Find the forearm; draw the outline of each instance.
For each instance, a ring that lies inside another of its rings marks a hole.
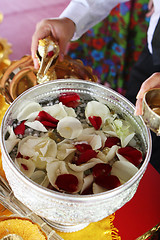
[[[110,11],[119,3],[128,1],[126,0],[80,0],[72,0],[68,6],[62,13],[59,18],[66,17],[70,19],[74,22],[76,26],[76,30],[74,36],[71,40],[75,40],[79,38],[88,30],[109,15]]]

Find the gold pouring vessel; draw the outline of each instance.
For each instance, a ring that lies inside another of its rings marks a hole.
[[[37,53],[37,57],[39,62],[40,67],[38,71],[34,67],[32,59],[30,55],[25,56],[18,60],[12,62],[3,75],[0,79],[0,92],[4,95],[7,102],[10,103],[14,101],[20,94],[31,87],[51,80],[62,79],[79,79],[88,80],[93,82],[97,82],[97,76],[93,75],[92,68],[88,66],[84,66],[82,61],[78,59],[75,60],[66,55],[61,63],[58,59],[59,53],[59,48],[58,43],[53,40],[50,37],[45,39],[40,40]]]
[[[160,88],[153,88],[146,92],[143,99],[143,114],[142,116],[146,124],[151,130],[157,134],[157,136],[160,136]]]

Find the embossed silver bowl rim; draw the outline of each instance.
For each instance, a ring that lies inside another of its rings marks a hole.
[[[134,105],[131,103],[124,97],[118,93],[111,89],[97,83],[82,80],[72,79],[59,79],[35,86],[22,93],[22,94],[15,99],[6,112],[3,119],[1,127],[1,135],[0,137],[2,149],[2,156],[4,153],[7,157],[8,163],[13,172],[15,172],[18,176],[20,181],[25,181],[30,187],[35,189],[35,190],[44,194],[48,197],[53,197],[59,200],[69,201],[70,202],[85,203],[89,202],[90,204],[98,200],[101,200],[111,198],[116,195],[131,187],[141,177],[145,171],[149,162],[151,153],[151,137],[150,132],[143,120],[141,116],[133,116],[134,110]],[[4,134],[5,132],[5,123],[8,117],[11,113],[13,106],[20,104],[20,100],[36,92],[41,94],[42,89],[47,87],[53,90],[52,87],[58,83],[58,88],[62,88],[63,84],[68,84],[68,88],[71,87],[75,88],[74,84],[78,86],[86,86],[90,89],[94,89],[95,92],[97,88],[99,88],[105,91],[107,90],[109,94],[113,95],[115,99],[120,99],[119,104],[125,103],[128,107],[128,111],[132,110],[132,113],[130,113],[133,117],[143,129],[142,134],[144,134],[146,139],[145,138],[146,144],[146,152],[145,159],[142,165],[137,173],[128,181],[122,185],[112,190],[97,194],[83,195],[73,195],[64,193],[56,192],[52,190],[46,188],[39,185],[28,178],[17,168],[7,151],[5,144]]]

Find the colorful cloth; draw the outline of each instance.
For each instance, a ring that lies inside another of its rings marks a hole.
[[[146,43],[146,37],[149,19],[145,15],[148,9],[148,0],[131,0],[131,1],[117,5],[112,11],[108,17],[98,24],[91,29],[78,40],[71,43],[68,54],[74,59],[81,59],[85,65],[91,66],[93,69],[93,73],[98,76],[99,82],[105,85],[110,87],[120,93],[124,95],[125,94],[126,84],[129,78],[129,74],[131,69],[133,65],[137,60],[143,48]]]

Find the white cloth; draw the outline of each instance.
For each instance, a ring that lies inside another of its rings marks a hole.
[[[109,15],[110,12],[118,3],[127,2],[126,0],[72,0],[67,7],[62,13],[59,17],[66,17],[72,20],[76,25],[76,31],[72,40],[75,40],[79,38],[88,30],[99,22],[100,22]],[[151,17],[149,26],[147,34],[148,46],[150,52],[152,53],[152,48],[151,43],[154,31],[157,23],[160,16],[160,0],[153,0],[154,4],[154,12]]]

